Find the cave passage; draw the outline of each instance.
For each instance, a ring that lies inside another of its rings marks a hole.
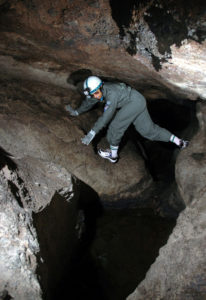
[[[157,183],[165,182],[146,198],[141,201],[146,203],[141,207],[137,207],[120,209],[113,208],[103,207],[97,194],[89,187],[82,183],[80,197],[80,209],[84,210],[85,220],[85,230],[82,236],[78,247],[73,256],[71,264],[65,271],[60,285],[54,294],[54,299],[58,298],[77,300],[81,299],[100,300],[123,300],[129,295],[144,278],[148,270],[158,255],[159,249],[168,242],[167,240],[175,225],[178,214],[184,207],[180,205],[179,211],[174,213],[166,204],[168,199],[164,198],[167,194],[167,189],[173,189],[175,185],[173,186],[175,180],[174,171],[175,160],[173,158],[175,150],[180,151],[176,149],[174,145],[167,143],[155,143],[144,140],[144,146],[150,158],[150,168]],[[149,110],[154,121],[161,126],[164,126],[176,133],[183,134],[192,121],[194,126],[195,111],[193,103],[187,102],[181,106],[174,103],[161,100],[149,103]],[[161,217],[157,207],[145,204],[157,202],[161,207],[169,212],[163,217]],[[130,132],[124,139],[131,138],[137,139],[134,133],[130,128]],[[162,197],[163,189],[166,193]]]
[[[71,245],[76,245],[76,236],[73,231],[69,232],[69,228],[75,228],[76,220],[76,207],[72,208],[62,201],[60,195],[54,195],[54,199],[46,209],[33,220],[38,234],[43,261],[42,268],[38,270],[43,279],[42,286],[50,289],[43,300],[63,299],[76,300],[84,299],[95,300],[121,300],[126,298],[144,278],[148,270],[158,255],[159,250],[166,242],[175,224],[178,213],[184,207],[180,206],[174,213],[168,205],[168,190],[175,188],[175,176],[174,171],[175,157],[180,151],[176,146],[170,143],[152,142],[140,137],[131,127],[124,137],[121,148],[128,139],[134,142],[139,139],[143,145],[149,159],[147,166],[158,186],[154,193],[149,193],[149,199],[145,197],[140,200],[145,206],[119,208],[115,209],[111,206],[106,208],[100,200],[97,194],[87,185],[81,183],[80,191],[79,210],[84,212],[85,228],[73,252]],[[183,101],[182,105],[165,100],[148,100],[148,108],[154,122],[181,137],[189,139],[193,135],[195,128],[195,102]],[[4,159],[1,163],[1,168],[8,162],[9,154],[0,149]],[[166,213],[163,218],[158,208],[165,209]],[[131,199],[125,199],[126,204]],[[12,164],[12,168],[17,167]]]

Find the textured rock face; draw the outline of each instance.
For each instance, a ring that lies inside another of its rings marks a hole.
[[[0,248],[0,295],[1,299],[8,299],[25,300],[29,299],[33,300],[45,298],[50,299],[52,290],[58,283],[62,275],[62,270],[69,262],[77,240],[77,233],[75,229],[78,218],[78,212],[77,207],[79,194],[75,188],[75,182],[67,171],[56,164],[30,157],[24,158],[24,162],[20,159],[12,160],[1,148],[0,159],[0,237],[1,241]]]
[[[159,256],[148,272],[145,279],[131,295],[127,298],[128,300],[153,299],[169,299],[186,300],[205,299],[206,293],[206,263],[205,258],[206,254],[205,245],[206,236],[205,232],[206,218],[206,209],[205,207],[206,193],[205,189],[201,195],[197,195],[200,197],[194,199],[190,207],[187,207],[184,212],[180,214],[175,228],[167,243],[167,245],[160,249]]]
[[[205,39],[206,35],[205,16],[206,1],[200,0],[193,2],[172,0],[166,2],[161,0],[157,1],[124,1],[120,4],[118,0],[74,1],[43,1],[36,0],[31,2],[25,1],[3,1],[0,5],[0,15],[1,46],[0,53],[5,59],[1,60],[1,71],[5,73],[10,71],[13,75],[27,77],[33,75],[40,76],[59,84],[66,84],[65,77],[78,69],[87,68],[95,74],[124,81],[143,91],[147,97],[155,98],[160,97],[186,98],[195,99],[199,98],[206,99],[205,88],[205,54],[206,48]],[[25,62],[28,67],[22,72],[15,73],[15,68],[19,62]],[[62,77],[57,79],[56,75]]]
[[[125,147],[121,153],[123,159],[118,162],[115,166],[106,161],[101,159],[94,151],[92,145],[86,146],[81,143],[81,139],[86,131],[90,129],[91,124],[101,112],[94,111],[83,115],[75,119],[71,117],[63,110],[61,102],[64,97],[73,97],[64,90],[59,90],[60,95],[55,90],[56,96],[54,97],[49,90],[50,86],[42,85],[32,88],[30,83],[23,82],[20,84],[9,84],[4,80],[5,85],[2,89],[1,105],[2,109],[0,117],[0,143],[3,148],[17,158],[22,165],[25,159],[25,167],[28,165],[31,171],[33,169],[31,176],[33,181],[35,181],[35,172],[39,173],[42,168],[40,164],[37,171],[35,164],[36,159],[40,161],[48,162],[48,167],[44,164],[44,168],[48,168],[48,172],[52,175],[52,165],[59,165],[60,167],[58,180],[54,179],[56,186],[59,179],[67,181],[64,177],[65,170],[80,179],[94,189],[102,199],[113,201],[123,199],[133,198],[146,189],[151,183],[151,177],[146,170],[143,160],[139,154],[132,151],[132,147]],[[42,178],[42,184],[44,187],[44,178]],[[59,100],[59,105],[54,102]],[[46,195],[46,188],[44,192]],[[36,195],[38,198],[38,191]]]
[[[176,178],[180,192],[187,206],[185,210],[178,216],[177,224],[167,243],[167,245],[160,249],[159,256],[151,267],[144,280],[137,288],[134,293],[129,296],[127,300],[154,299],[170,299],[185,300],[205,299],[206,295],[206,248],[205,250],[206,236],[205,230],[206,222],[206,207],[205,162],[205,130],[206,126],[205,117],[205,104],[201,103],[197,112],[200,129],[191,142],[189,147],[179,155],[176,165]]]
[[[0,238],[1,242],[0,249],[0,299],[35,299],[39,300],[42,299],[41,294],[41,289],[36,274],[37,262],[36,255],[39,250],[39,244],[38,244],[36,232],[33,226],[32,221],[31,211],[26,210],[20,206],[13,194],[8,179],[10,180],[11,174],[7,166],[1,170],[0,179]]]
[[[66,245],[71,253],[70,242],[75,240],[73,229],[76,217],[76,198],[73,206],[69,207],[65,200],[64,204],[58,205],[61,200],[60,194],[69,201],[74,196],[71,175],[73,174],[93,188],[102,199],[113,201],[136,197],[152,183],[140,156],[132,151],[131,145],[127,145],[121,153],[122,158],[117,165],[112,166],[95,155],[96,145],[86,147],[80,143],[81,138],[102,111],[96,110],[74,119],[63,111],[65,101],[75,107],[81,102],[73,77],[76,71],[84,69],[107,79],[115,79],[126,82],[141,91],[148,98],[192,99],[206,99],[205,86],[206,27],[205,22],[206,0],[188,1],[181,0],[135,1],[96,0],[24,1],[0,0],[0,72],[1,80],[0,103],[0,146],[13,155],[19,169],[18,174],[12,173],[6,168],[2,169],[0,179],[1,183],[0,230],[2,243],[0,247],[1,260],[0,267],[0,297],[4,299],[12,297],[18,300],[29,299],[41,299],[41,290],[36,274],[36,255],[39,250],[43,261],[40,270],[44,292],[59,280],[54,271],[60,272],[61,255],[65,254],[65,243],[50,246],[55,228],[51,221],[56,219],[60,229],[65,226],[71,229]],[[190,143],[190,147],[179,155],[176,167],[176,178],[180,192],[187,207],[180,215],[177,221],[177,226],[144,280],[128,299],[165,299],[188,300],[205,299],[206,268],[205,263],[205,125],[205,107],[202,103],[198,112],[200,126],[200,130]],[[36,232],[32,223],[31,211],[41,213],[36,219]],[[55,230],[55,237],[62,241],[61,230]],[[71,223],[60,217],[63,212],[70,217]],[[49,225],[48,231],[41,233],[47,220]],[[11,189],[17,192],[12,197]],[[102,145],[106,145],[103,138]],[[46,297],[50,297],[49,291]]]

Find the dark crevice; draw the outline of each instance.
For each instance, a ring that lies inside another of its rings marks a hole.
[[[12,154],[11,154],[5,150],[1,147],[0,148],[0,171],[5,166],[7,165],[10,170],[16,170],[17,168],[17,167],[16,163],[12,160]]]
[[[1,292],[0,295],[0,299],[3,300],[9,300],[14,299],[14,298],[10,296],[7,290],[5,290]]]
[[[126,1],[110,0],[110,4],[112,11],[112,16],[119,28],[120,33],[120,37],[123,38],[125,34],[125,28],[128,28],[130,25],[132,21],[132,18],[133,10],[136,10],[142,6],[146,6],[150,1],[150,0],[141,1],[131,0]]]
[[[130,55],[134,55],[140,51],[140,54],[145,56],[150,59],[157,72],[161,69],[161,62],[167,61],[171,56],[171,46],[174,45],[180,47],[185,39],[191,39],[201,43],[206,39],[206,28],[205,24],[206,10],[206,2],[202,0],[195,1],[197,2],[184,0],[178,1],[166,1],[162,0],[156,1],[137,1],[133,0],[127,1],[110,0],[110,4],[112,11],[112,16],[119,28],[119,33],[123,44]],[[145,31],[147,31],[147,25],[157,41],[157,45],[155,45],[145,38]],[[145,26],[142,22],[143,18],[146,23]],[[160,55],[157,55],[157,50],[159,51]],[[150,48],[150,50],[146,50],[146,48]]]
[[[102,284],[99,280],[100,279],[98,274],[99,270],[91,254],[90,249],[93,242],[95,240],[97,227],[97,219],[101,217],[103,213],[103,208],[96,192],[82,181],[80,185],[80,196],[79,200],[78,209],[83,212],[84,216],[84,225],[82,233],[79,241],[70,261],[68,266],[65,266],[61,281],[57,288],[52,294],[52,300],[61,299],[69,299],[74,300],[76,299],[105,300],[104,294],[104,290]]]
[[[187,27],[185,21],[186,20],[176,21],[175,18],[171,15],[173,14],[168,13],[170,7],[166,8],[168,7],[161,8],[157,6],[153,6],[147,11],[148,15],[144,17],[151,30],[154,34],[158,42],[158,48],[160,53],[164,55],[166,53],[171,53],[171,51],[170,46],[174,44],[179,47],[181,44],[182,40],[184,40],[187,36]]]
[[[22,196],[26,198],[27,196],[28,198],[29,199],[25,201],[30,201],[30,198],[29,193],[27,188],[25,187],[24,182],[18,173],[18,167],[16,163],[12,160],[12,155],[0,147],[0,170],[7,166],[8,168],[11,172],[12,175],[13,171],[15,173],[14,178],[15,176],[14,182],[12,178],[11,180],[7,179],[8,181],[8,185],[10,189],[11,192],[21,208],[24,208],[24,204],[22,201]]]
[[[91,70],[87,69],[79,69],[79,70],[72,72],[67,79],[67,82],[72,84],[76,85],[80,82],[84,81],[87,77],[91,76],[92,74]]]
[[[17,170],[17,166],[13,160],[10,158],[13,156],[2,148],[0,146],[0,170],[4,168],[6,165],[9,169],[9,170],[13,171]],[[17,201],[20,207],[23,208],[23,204],[21,200],[21,196],[19,192],[19,189],[15,183],[10,180],[8,180],[8,185],[10,189],[11,192]],[[20,181],[20,178],[17,179]]]
[[[23,208],[24,206],[21,200],[21,195],[19,193],[19,188],[10,180],[8,180],[8,184],[13,195],[17,201],[20,207]]]
[[[3,14],[7,13],[9,11],[11,4],[10,5],[9,1],[3,1],[1,5],[0,6],[0,15]]]
[[[135,288],[138,283],[144,278],[147,271],[157,256],[160,247],[165,244],[175,224],[175,219],[164,219],[155,214],[152,209],[104,209],[95,191],[87,185],[81,182],[80,187],[80,196],[79,209],[83,210],[85,218],[85,227],[83,233],[68,265],[66,265],[62,276],[61,282],[52,293],[52,299],[77,300],[85,299],[96,300],[124,300]]]
[[[71,253],[76,245],[77,239],[74,231],[77,216],[76,201],[68,202],[60,195],[56,192],[52,198],[50,205],[40,212],[33,214],[34,227],[36,228],[40,250],[38,258],[38,266],[37,273],[39,277],[43,294],[43,299],[48,300],[52,299],[54,293],[59,290],[57,289],[63,273],[69,271]],[[61,297],[57,298],[55,299],[61,299]]]

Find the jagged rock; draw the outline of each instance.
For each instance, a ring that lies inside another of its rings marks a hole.
[[[24,184],[27,188],[28,193],[30,197],[24,205],[26,206],[36,213],[43,210],[47,205],[50,205],[51,199],[54,197],[55,193],[62,195],[66,201],[70,202],[70,201],[74,196],[74,188],[73,183],[75,182],[75,178],[72,178],[70,174],[66,171],[66,169],[58,165],[51,162],[40,160],[36,158],[32,157],[22,157],[24,158],[15,160],[19,170],[18,172],[20,177]]]
[[[184,0],[158,1],[124,1],[120,3],[116,0],[98,1],[61,1],[57,3],[34,1],[29,4],[25,1],[9,1],[0,1],[1,56],[0,68],[2,74],[8,73],[15,77],[34,78],[60,85],[66,85],[66,76],[80,69],[88,68],[94,73],[109,78],[114,78],[128,83],[144,92],[145,96],[153,98],[159,97],[172,98],[206,99],[205,88],[205,58],[206,44],[205,9],[206,5],[203,0],[198,0],[189,4]]]
[[[42,300],[42,294],[39,282],[36,275],[37,261],[36,256],[39,251],[39,247],[36,232],[32,223],[32,218],[31,211],[27,210],[20,206],[13,194],[11,182],[8,181],[7,177],[11,175],[10,171],[6,165],[0,172],[0,241],[1,239],[0,248],[0,291],[1,299],[11,299],[22,300],[26,299],[37,300]]]
[[[12,160],[8,154],[1,149],[0,158],[0,240],[1,238],[0,251],[1,258],[0,265],[0,293],[1,299],[5,299],[28,300],[26,299],[36,300],[46,299],[45,296],[51,298],[52,289],[58,285],[62,275],[65,265],[69,265],[70,260],[83,226],[78,219],[78,203],[79,193],[76,188],[78,184],[76,179],[72,177],[65,169],[56,164],[51,163],[36,158],[26,157],[22,160],[20,159]]]

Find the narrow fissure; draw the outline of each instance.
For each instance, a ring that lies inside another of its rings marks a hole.
[[[78,247],[73,256],[69,272],[66,269],[60,286],[53,295],[53,299],[61,298],[66,299],[93,299],[108,300],[112,299],[122,300],[126,298],[144,278],[150,266],[158,255],[159,248],[165,244],[175,224],[175,219],[162,218],[154,214],[153,209],[129,209],[125,210],[109,209],[103,210],[101,216],[97,215],[96,208],[89,206],[89,210],[85,206],[86,211],[85,215],[86,219],[90,219],[86,226],[86,230],[81,239]],[[91,231],[93,238],[91,240]],[[96,227],[93,226],[96,222]]]

